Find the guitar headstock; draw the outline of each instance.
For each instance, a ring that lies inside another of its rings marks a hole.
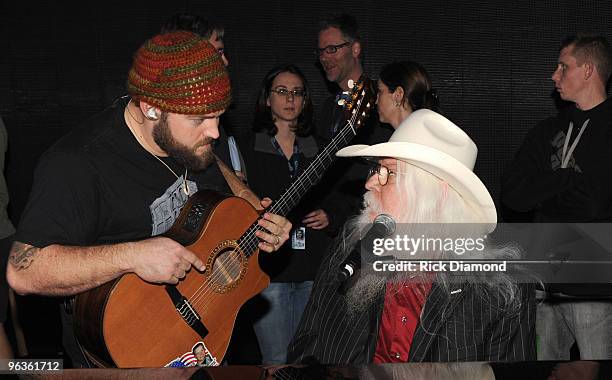
[[[344,92],[338,103],[339,105],[344,107],[345,118],[354,128],[358,128],[362,126],[365,121],[369,116],[371,109],[374,105],[375,101],[375,95],[371,88],[371,81],[363,76],[359,81],[355,82],[353,80],[349,80],[348,85],[351,90]]]

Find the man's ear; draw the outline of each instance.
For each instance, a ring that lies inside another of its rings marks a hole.
[[[356,41],[352,43],[351,48],[351,53],[353,57],[353,58],[357,58],[360,56],[361,52],[361,46],[360,42]]]
[[[596,69],[594,64],[590,62],[585,62],[584,65],[584,79],[587,80],[591,78],[595,73],[595,71]]]
[[[154,121],[159,119],[159,115],[161,114],[161,110],[143,101],[139,101],[139,107],[143,115],[148,119]]]

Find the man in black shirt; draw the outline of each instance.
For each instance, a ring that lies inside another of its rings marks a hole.
[[[144,280],[153,283],[176,284],[191,270],[204,271],[205,265],[200,258],[177,242],[161,235],[172,226],[189,196],[201,189],[228,190],[224,178],[207,169],[213,162],[212,143],[219,136],[218,120],[230,103],[230,83],[226,68],[216,49],[200,36],[190,32],[179,31],[156,36],[144,44],[136,54],[128,78],[128,89],[131,99],[120,100],[60,140],[44,154],[35,173],[34,182],[29,202],[22,216],[11,252],[7,276],[10,285],[19,293],[58,296],[71,296],[91,289],[127,273],[134,273]],[[284,217],[266,213],[260,224],[266,231],[258,231],[259,248],[268,252],[276,250],[288,239],[291,224]],[[83,364],[78,351],[69,352],[74,361]]]
[[[609,44],[603,36],[591,35],[570,36],[562,43],[557,66],[552,77],[561,99],[572,103],[556,116],[545,120],[529,132],[504,178],[502,200],[512,211],[533,212],[535,222],[571,223],[576,222],[610,222],[612,218],[612,178],[609,174],[612,170],[612,101],[606,97],[606,85],[612,71],[612,52]],[[569,349],[575,341],[578,345],[581,359],[612,359],[612,303],[601,299],[612,295],[604,286],[595,284],[556,284],[547,288],[547,299],[538,306],[537,327],[539,338],[538,358],[542,360],[569,360]],[[592,252],[572,252],[570,259],[585,260]]]

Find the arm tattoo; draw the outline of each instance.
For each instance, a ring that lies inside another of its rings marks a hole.
[[[31,265],[34,260],[40,249],[31,245],[30,245],[16,241],[13,245],[9,258],[11,265],[19,271],[26,269]]]

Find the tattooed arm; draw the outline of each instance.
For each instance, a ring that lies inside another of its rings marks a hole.
[[[146,281],[157,283],[167,283],[176,284],[192,266],[199,270],[204,270],[204,264],[197,256],[173,240],[163,237],[157,237],[135,242],[89,247],[79,247],[52,245],[42,248],[16,241],[11,249],[7,274],[8,283],[20,294],[35,294],[61,296],[73,295],[91,289],[126,273],[134,273]]]

